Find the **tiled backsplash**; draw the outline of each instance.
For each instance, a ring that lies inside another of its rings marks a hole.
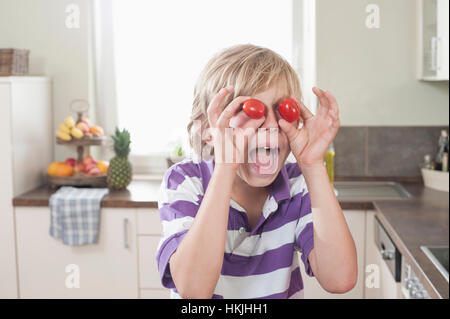
[[[335,175],[338,177],[414,177],[421,177],[420,166],[422,162],[425,154],[431,154],[433,159],[437,151],[438,140],[442,129],[448,130],[448,126],[418,127],[362,127],[341,127],[334,141],[335,153]]]

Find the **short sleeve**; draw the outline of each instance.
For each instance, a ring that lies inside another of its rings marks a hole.
[[[160,218],[162,225],[162,235],[156,253],[156,260],[162,285],[167,288],[175,288],[175,286],[170,272],[169,261],[170,257],[174,253],[189,229],[199,208],[201,200],[203,196],[203,188],[199,172],[195,164],[190,162],[173,165],[166,173],[160,187],[158,199],[158,206]]]
[[[290,186],[294,189],[298,190],[298,194],[294,195],[299,197],[300,205],[300,212],[295,231],[295,245],[299,250],[301,254],[301,258],[304,264],[306,272],[308,276],[314,276],[308,258],[310,252],[314,246],[314,235],[311,204],[310,198],[305,180],[304,179],[303,175],[300,175],[294,179],[294,185]]]

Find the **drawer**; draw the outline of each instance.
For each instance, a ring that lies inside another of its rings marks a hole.
[[[139,288],[166,289],[162,286],[156,262],[156,251],[160,240],[160,236],[138,236],[139,256]]]
[[[170,299],[170,290],[168,289],[140,289],[140,298],[143,299]]]
[[[137,221],[138,219],[137,226],[138,224],[137,231],[138,235],[160,235],[162,232],[162,226],[160,221],[158,209],[154,208],[137,208]]]

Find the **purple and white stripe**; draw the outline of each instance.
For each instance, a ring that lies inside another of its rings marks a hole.
[[[261,218],[251,231],[245,211],[239,204],[231,199],[227,231],[227,237],[222,270],[212,298],[303,298],[303,285],[296,250],[302,253],[301,257],[308,275],[313,276],[307,257],[314,244],[313,239],[313,226],[310,199],[304,178],[297,163],[287,163],[283,167],[276,179],[271,185],[271,192],[264,205]],[[163,286],[172,289],[172,298],[180,298],[171,276],[168,262],[171,254],[175,251],[189,229],[199,208],[214,168],[214,161],[202,161],[196,164],[191,160],[186,160],[171,167],[167,172],[160,188],[159,203],[160,218],[163,228],[163,234],[158,246],[156,259]]]

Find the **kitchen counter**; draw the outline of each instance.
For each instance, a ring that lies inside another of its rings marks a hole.
[[[405,200],[376,201],[373,203],[375,208],[375,213],[378,218],[404,257],[413,268],[413,270],[427,289],[429,290],[434,288],[439,295],[443,298],[449,298],[449,285],[442,275],[419,247],[423,245],[440,246],[449,246],[449,194],[446,192],[438,191],[426,188],[421,184],[403,184],[405,188],[414,198]]]
[[[127,190],[117,191],[111,191],[101,200],[101,207],[124,208],[157,208],[157,197],[161,181],[134,181],[128,186]],[[49,198],[57,190],[47,186],[43,186],[13,198],[13,206],[40,206],[42,207],[49,206]]]
[[[339,201],[343,210],[374,210],[376,215],[404,257],[427,289],[433,292],[435,297],[449,298],[449,284],[421,250],[419,246],[424,245],[449,246],[449,202],[448,193],[425,188],[422,183],[408,182],[401,183],[407,191],[414,196],[410,199],[367,201]],[[125,191],[112,191],[101,201],[101,207],[132,208],[157,208],[157,197],[160,184],[158,180],[148,181],[134,180]],[[57,190],[43,186],[12,199],[14,206],[48,206],[50,196]]]

